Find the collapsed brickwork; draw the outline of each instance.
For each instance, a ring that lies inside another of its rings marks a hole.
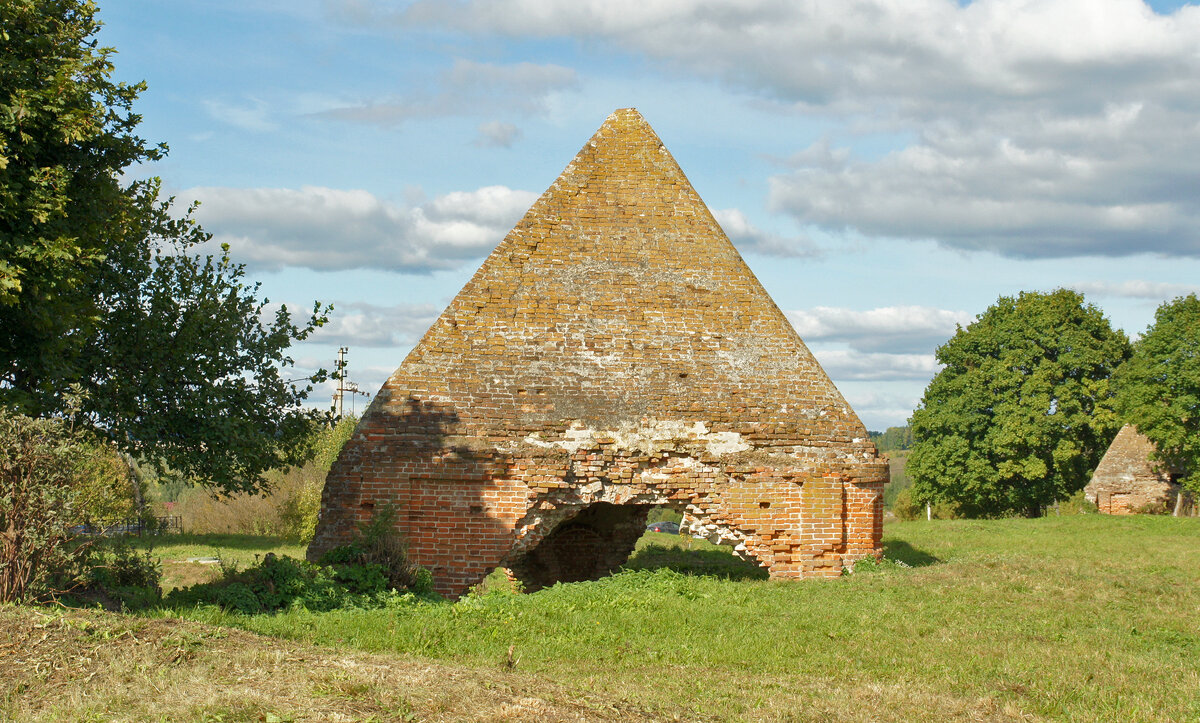
[[[888,473],[860,421],[741,258],[658,137],[635,109],[614,112],[475,274],[378,393],[327,478],[311,559],[346,539],[383,504],[394,505],[413,560],[431,569],[440,593],[460,595],[496,567],[505,567],[531,590],[560,581],[594,579],[611,571],[627,559],[653,506],[667,505],[682,511],[692,531],[726,544],[779,577],[835,576],[849,563],[880,552],[883,489]]]
[[[1152,510],[1172,510],[1182,486],[1175,483],[1173,474],[1151,458],[1156,446],[1132,425],[1125,425],[1117,434],[1084,490],[1085,498],[1097,505],[1099,512],[1110,514],[1130,514]]]

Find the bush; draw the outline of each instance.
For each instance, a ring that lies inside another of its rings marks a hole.
[[[892,504],[892,512],[900,519],[906,521],[914,520],[924,515],[925,511],[923,506],[916,502],[913,498],[911,487],[900,490]]]
[[[105,443],[86,441],[80,443],[80,455],[75,469],[79,487],[76,502],[76,524],[101,523],[129,518],[138,514],[136,498],[145,491],[139,487],[135,495],[134,485],[141,485],[131,474],[125,460],[116,449]]]
[[[360,526],[358,536],[354,542],[327,552],[322,558],[324,564],[346,564],[354,566],[378,566],[383,573],[389,586],[398,590],[410,590],[421,593],[432,592],[432,578],[427,570],[411,562],[408,557],[406,541],[395,529],[396,510],[393,505],[388,504],[377,508],[370,521]]]
[[[394,530],[395,510],[385,505],[361,529],[353,543],[329,550],[318,565],[286,556],[266,555],[261,562],[244,571],[223,567],[223,579],[173,591],[167,595],[166,603],[176,606],[211,604],[246,614],[268,613],[299,607],[319,612],[343,608],[371,608],[386,607],[422,599],[439,599],[432,587],[432,577],[428,571],[409,562],[402,538]]]
[[[80,604],[96,603],[110,610],[136,610],[149,607],[161,601],[162,595],[160,584],[162,575],[161,563],[147,550],[140,554],[120,538],[103,544],[91,546],[79,558],[79,571],[75,573],[70,585],[63,588],[71,590],[64,598],[64,602]]]
[[[648,514],[646,520],[647,524],[658,522],[673,522],[679,524],[683,522],[683,513],[670,507],[663,506],[651,509]]]
[[[1097,506],[1087,498],[1082,489],[1073,494],[1067,499],[1060,502],[1058,508],[1058,513],[1062,515],[1085,514],[1093,514],[1098,512]]]
[[[52,581],[72,568],[81,549],[71,544],[71,526],[77,522],[77,505],[87,453],[82,439],[59,421],[31,419],[0,406],[0,602],[20,602],[43,598],[54,592]]]

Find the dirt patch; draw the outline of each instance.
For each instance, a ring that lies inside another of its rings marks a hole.
[[[508,669],[502,660],[495,670],[461,667],[398,656],[352,653],[296,644],[250,633],[172,619],[144,619],[100,612],[44,610],[0,606],[0,716],[7,720],[366,721],[488,721],[669,720],[672,716],[654,713],[622,701],[588,695]]]

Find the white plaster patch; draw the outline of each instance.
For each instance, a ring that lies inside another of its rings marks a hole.
[[[537,433],[532,433],[524,439],[526,443],[543,448],[557,447],[572,453],[582,448],[596,447],[603,443],[612,445],[618,449],[650,453],[677,449],[680,445],[691,446],[703,445],[708,454],[725,455],[749,450],[753,446],[744,442],[739,432],[710,432],[704,422],[643,420],[639,425],[628,424],[614,430],[600,430],[579,426],[566,429],[562,440],[545,440]]]

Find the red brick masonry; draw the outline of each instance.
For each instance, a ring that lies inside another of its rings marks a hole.
[[[834,576],[858,558],[880,554],[883,488],[889,474],[861,422],[738,254],[661,141],[637,111],[624,108],[611,116],[479,269],[377,395],[328,477],[311,558],[344,541],[380,504],[394,503],[414,561],[431,568],[440,592],[458,596],[499,565],[534,589],[560,581],[595,579],[625,562],[652,506],[668,505],[681,510],[692,529],[767,567],[773,577]]]
[[[1151,459],[1156,445],[1131,425],[1125,425],[1118,433],[1084,490],[1085,497],[1097,505],[1099,512],[1110,514],[1132,514],[1147,510],[1171,510],[1181,486],[1173,481],[1171,472]]]

